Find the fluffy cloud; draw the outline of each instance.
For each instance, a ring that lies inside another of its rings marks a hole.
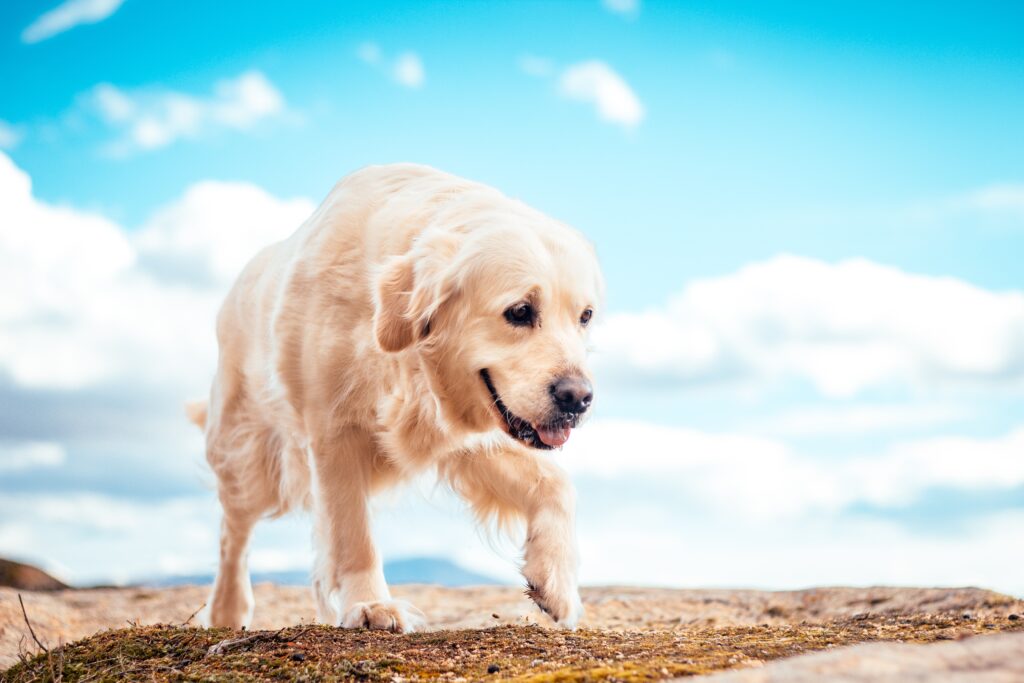
[[[19,129],[6,121],[0,120],[0,150],[9,150],[14,148],[21,142],[22,134]]]
[[[850,406],[808,406],[784,411],[767,418],[748,423],[747,430],[788,437],[829,436],[850,436],[897,431],[940,427],[967,419],[972,414],[962,406],[943,404],[911,404],[888,403],[884,404],[861,404]]]
[[[944,438],[909,442],[862,461],[860,466],[801,456],[772,440],[718,435],[632,422],[603,422],[586,425],[554,459],[571,470],[579,488],[582,577],[588,583],[653,583],[661,585],[751,585],[780,588],[837,583],[969,584],[1024,591],[1017,568],[1023,560],[1021,544],[1013,542],[1024,520],[1019,510],[982,514],[941,533],[923,534],[891,519],[838,515],[834,495],[842,506],[860,503],[901,505],[933,487],[980,491],[1008,490],[1024,484],[1019,455],[1024,444],[1024,428],[994,439]],[[213,493],[163,498],[126,499],[91,493],[8,493],[0,497],[0,553],[46,559],[72,581],[120,581],[170,574],[207,573],[216,568],[218,511]],[[496,548],[475,529],[463,503],[427,484],[375,502],[374,533],[385,557],[450,554],[452,538],[460,538],[459,562],[512,581],[517,549],[504,541]],[[309,520],[301,516],[258,526],[250,564],[256,571],[309,567]],[[108,557],[122,558],[113,568]]]
[[[29,443],[0,444],[0,472],[22,471],[37,468],[47,468],[59,466],[66,460],[66,454],[64,450],[59,444],[48,442],[27,442]]]
[[[602,5],[609,11],[617,14],[629,16],[634,16],[639,12],[640,6],[640,0],[602,0]]]
[[[382,52],[380,46],[373,42],[364,42],[358,46],[356,53],[360,60],[364,61],[365,63],[374,65],[380,63],[382,56]]]
[[[284,98],[269,80],[259,71],[248,71],[233,79],[226,79],[216,82],[211,96],[201,97],[174,91],[147,89],[129,92],[107,83],[97,85],[84,100],[107,125],[121,132],[121,136],[109,146],[110,153],[122,155],[135,151],[159,149],[183,138],[194,138],[211,129],[222,128],[247,131],[262,120],[282,113],[285,109]]]
[[[417,54],[410,52],[405,52],[396,59],[393,69],[393,75],[396,81],[402,85],[412,88],[418,88],[422,86],[425,80],[425,71],[421,59]]]
[[[600,585],[638,584],[695,587],[745,587],[777,590],[829,585],[980,586],[1024,596],[1024,579],[1018,569],[1024,561],[1024,544],[1016,542],[1024,525],[1024,515],[1019,511],[1004,511],[974,520],[953,534],[923,534],[890,521],[859,519],[818,521],[812,520],[760,523],[727,524],[703,514],[671,515],[656,506],[637,507],[619,506],[599,523],[594,515],[580,515],[581,577],[585,583]]]
[[[551,76],[554,71],[554,63],[549,59],[533,55],[524,55],[519,58],[518,63],[521,70],[528,75],[540,78],[545,78]]]
[[[965,218],[973,222],[998,226],[1003,225],[1014,228],[1024,227],[1024,183],[1003,182],[977,188],[958,196],[942,201],[914,208],[911,212],[911,216],[933,220]]]
[[[22,32],[21,38],[24,43],[35,43],[46,39],[80,25],[100,22],[109,17],[120,8],[124,0],[66,0],[66,1],[41,15]]]
[[[1004,183],[980,188],[966,194],[953,202],[956,207],[966,209],[1007,215],[1024,221],[1024,184]]]
[[[91,581],[122,583],[168,573],[208,572],[215,568],[219,516],[214,496],[176,498],[142,503],[89,493],[59,494],[10,494],[0,498],[0,555],[38,561],[66,581],[87,583]]]
[[[260,188],[250,184],[213,181],[201,181],[189,187],[181,198],[169,205],[157,210],[133,239],[142,265],[151,274],[161,280],[212,286],[224,292],[259,247],[279,240],[294,230],[313,212],[315,205],[307,199],[279,200]]]
[[[30,178],[0,153],[0,288],[20,295],[0,298],[0,370],[22,387],[71,389],[117,381],[165,383],[171,386],[203,386],[208,380],[215,356],[212,327],[216,309],[235,271],[260,247],[293,231],[310,213],[313,204],[304,200],[281,201],[248,184],[200,183],[186,191],[183,199],[157,212],[142,229],[132,234],[102,216],[49,205],[32,197]]]
[[[645,116],[644,107],[635,93],[626,81],[607,64],[598,60],[591,60],[570,65],[557,74],[556,82],[558,91],[565,98],[592,105],[600,119],[630,129],[641,123]],[[518,63],[521,70],[529,76],[546,79],[556,75],[556,64],[548,58],[528,54],[520,57]]]
[[[684,428],[660,426],[634,421],[605,420],[584,427],[564,449],[567,467],[577,476],[616,482],[625,489],[630,481],[671,490],[690,505],[719,516],[758,520],[799,518],[821,513],[836,513],[855,505],[902,507],[912,505],[931,490],[986,491],[1011,490],[1024,484],[1024,427],[997,438],[938,437],[893,444],[881,454],[854,458],[824,458],[797,454],[783,441],[760,437],[710,433]]]
[[[860,259],[833,264],[792,256],[782,256],[743,268],[731,275],[692,282],[663,309],[613,315],[597,334],[598,362],[606,377],[620,384],[683,386],[712,382],[795,378],[809,382],[828,397],[850,396],[869,388],[898,384],[1019,383],[1024,377],[1024,292],[990,292],[956,279],[915,275]]]
[[[975,231],[980,229],[1000,231],[1024,229],[1024,183],[1008,181],[973,188],[945,196],[916,201],[886,209],[866,218],[877,222],[892,221],[894,217],[905,224],[933,226],[947,225]]]
[[[0,496],[0,555],[38,561],[73,583],[112,582],[118,583],[169,575],[212,574],[217,568],[220,509],[213,492],[197,490],[192,494],[159,499],[131,499],[80,491],[57,494],[11,492]],[[465,566],[515,582],[519,548],[501,539],[488,539],[481,534],[461,501],[446,493],[423,487],[421,492],[404,491],[403,496],[374,501],[374,537],[382,554],[387,560],[413,556],[451,556],[454,538],[460,540],[455,558]],[[294,515],[283,519],[263,521],[257,528],[248,562],[252,572],[307,569],[312,565],[311,524],[308,516]],[[119,558],[113,565],[109,558]]]
[[[628,83],[606,63],[596,60],[592,60],[571,65],[564,70],[559,79],[559,90],[564,97],[593,105],[602,120],[621,125],[627,128],[633,128],[641,122],[645,115],[644,107]]]
[[[280,200],[249,184],[198,182],[133,231],[93,213],[48,204],[32,196],[30,178],[0,153],[0,287],[14,296],[0,297],[0,398],[5,440],[0,446],[0,553],[45,559],[73,580],[107,580],[214,569],[218,512],[212,492],[202,493],[201,438],[180,416],[180,399],[205,390],[216,359],[212,323],[224,290],[249,254],[296,229],[314,207],[306,200]],[[932,491],[1005,492],[1024,486],[1024,428],[993,438],[942,437],[891,444],[858,459],[800,452],[781,438],[713,433],[634,422],[598,420],[579,431],[558,458],[579,482],[585,581],[786,585],[831,582],[971,583],[1019,589],[1020,545],[1006,542],[1020,527],[1020,514],[1005,512],[989,520],[965,515],[968,536],[915,534],[899,521],[849,516],[850,508],[900,509],[918,504]],[[835,265],[786,257],[689,286],[663,311],[613,317],[599,342],[605,371],[622,380],[687,382],[796,375],[829,388],[849,389],[845,365],[857,360],[856,344],[867,344],[868,358],[899,358],[865,374],[873,386],[890,380],[973,381],[1013,376],[1013,354],[999,349],[1019,349],[1020,294],[992,294],[955,280],[921,277],[859,261]],[[452,538],[467,539],[459,561],[494,573],[510,566],[490,554],[458,502],[446,497],[434,505],[402,493],[401,507],[374,520],[384,556],[448,554]],[[957,413],[926,409],[891,410],[878,406],[851,408],[843,414],[791,414],[773,434],[842,432],[887,423],[932,425]],[[284,568],[309,562],[308,522],[291,521],[260,526],[253,555],[255,568]],[[812,362],[819,346],[840,351],[832,363]],[[112,570],[108,557],[123,558]]]
[[[389,65],[379,45],[372,42],[363,42],[357,49],[356,54],[360,60],[372,66],[386,70],[394,81],[406,87],[415,89],[422,87],[425,82],[426,74],[422,60],[419,55],[411,51],[407,51],[397,56]]]

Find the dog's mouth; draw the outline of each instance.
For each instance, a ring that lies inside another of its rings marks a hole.
[[[562,446],[568,441],[572,430],[578,423],[579,415],[573,414],[563,414],[554,420],[539,425],[535,425],[513,413],[502,400],[494,385],[487,369],[481,369],[480,375],[490,394],[495,407],[505,423],[507,432],[513,437],[534,448],[548,450]]]

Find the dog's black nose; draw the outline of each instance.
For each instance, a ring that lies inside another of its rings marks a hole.
[[[593,398],[593,392],[591,383],[583,377],[564,377],[558,379],[550,385],[549,390],[553,400],[559,411],[566,413],[572,413],[581,414],[589,408]]]

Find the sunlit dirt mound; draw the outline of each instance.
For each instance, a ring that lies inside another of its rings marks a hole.
[[[983,622],[954,615],[891,617],[858,617],[816,624],[682,628],[638,631],[584,630],[569,632],[535,626],[503,626],[480,630],[439,631],[400,636],[382,632],[346,630],[321,626],[295,627],[277,631],[233,632],[228,630],[149,626],[107,631],[18,665],[6,674],[11,683],[59,678],[72,682],[86,678],[138,680],[227,680],[242,676],[256,680],[294,680],[337,679],[359,681],[429,680],[446,679],[521,681],[641,681],[710,673],[857,643],[879,641],[926,643],[1000,631],[1024,631],[1022,621],[1003,618]]]
[[[790,592],[728,591],[677,591],[660,589],[588,588],[583,594],[588,616],[581,629],[572,633],[536,623],[536,612],[515,588],[496,587],[461,589],[409,586],[395,591],[422,606],[438,630],[406,635],[338,629],[310,624],[246,632],[181,626],[201,604],[206,589],[196,587],[166,590],[116,589],[25,594],[26,612],[47,652],[40,652],[29,638],[15,594],[0,591],[0,613],[4,634],[17,633],[21,650],[8,653],[15,665],[0,677],[13,683],[53,680],[317,680],[616,681],[661,680],[734,669],[769,675],[772,661],[820,651],[857,652],[837,648],[870,641],[920,644],[942,641],[952,643],[987,634],[1022,632],[1009,645],[1024,643],[1024,602],[979,589],[820,589]],[[307,592],[260,585],[256,593],[263,620],[309,618]],[[80,627],[111,628],[61,648],[61,618]],[[169,625],[147,625],[155,619]]]

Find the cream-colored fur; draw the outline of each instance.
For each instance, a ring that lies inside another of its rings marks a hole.
[[[507,410],[536,426],[551,417],[552,381],[566,375],[586,379],[586,330],[580,315],[599,306],[603,285],[592,247],[575,231],[490,188],[418,165],[368,167],[342,180],[313,215],[290,237],[259,252],[241,273],[218,315],[219,362],[208,404],[189,404],[188,415],[205,429],[208,461],[216,475],[223,512],[220,567],[206,616],[212,625],[238,627],[249,624],[254,606],[245,557],[251,531],[259,519],[303,508],[313,512],[316,560],[312,581],[320,622],[408,632],[424,621],[417,609],[390,596],[370,531],[367,503],[373,493],[431,469],[467,500],[482,521],[525,520],[527,531],[522,571],[535,602],[560,624],[573,627],[582,612],[577,589],[573,488],[550,454],[514,437],[480,373],[486,369]],[[525,300],[538,312],[535,326],[513,326],[504,312]]]

